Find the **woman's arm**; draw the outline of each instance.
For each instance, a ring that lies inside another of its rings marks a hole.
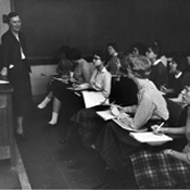
[[[120,106],[117,106],[120,112],[123,113],[135,113],[137,109],[138,106],[136,105],[132,105],[134,106],[128,106],[124,107]]]
[[[147,96],[143,96],[145,97],[140,101],[139,107],[138,105],[134,118],[132,118],[128,116],[123,116],[122,114],[118,115],[118,119],[123,121],[122,122],[124,123],[132,128],[139,129],[152,117],[155,107],[155,106],[150,100]]]
[[[168,127],[170,128],[165,127],[158,129],[154,128],[154,132],[156,133],[160,133],[175,134],[189,134],[188,131],[190,131],[190,107],[188,107],[188,112],[187,117],[186,126],[179,127],[175,128],[177,127]]]
[[[91,72],[90,65],[82,64],[82,73],[84,80],[85,83],[89,83],[91,76]]]
[[[185,134],[186,127],[184,126],[182,127],[176,127],[178,128],[174,127],[164,127],[157,129],[155,127],[154,131],[155,133],[159,133],[174,134]]]
[[[182,161],[184,161],[189,164],[190,164],[190,153],[184,153],[176,151],[171,149],[166,149],[168,150],[164,150],[164,152],[166,155],[170,155]]]
[[[105,98],[108,98],[110,94],[111,90],[111,78],[112,80],[111,74],[107,73],[106,73],[104,77],[103,86],[102,92]]]
[[[139,106],[137,108],[135,115],[133,119],[133,123],[134,127],[135,128],[139,129],[140,128],[145,124],[146,124],[148,120],[152,117],[154,112],[155,106],[148,96],[145,94],[144,93],[140,101],[139,102]]]

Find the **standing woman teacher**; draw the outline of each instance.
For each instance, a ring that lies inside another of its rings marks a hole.
[[[21,28],[21,21],[20,17],[17,13],[13,12],[12,12],[7,15],[7,22],[9,26],[9,30],[3,34],[1,40],[2,42],[3,60],[2,62],[3,66],[1,73],[2,76],[6,76],[10,82],[13,88],[13,111],[14,115],[16,118],[16,134],[23,136],[24,135],[23,124],[24,115],[29,107],[28,107],[32,101],[31,90],[29,71],[30,73],[31,71],[30,67],[27,62],[27,58],[25,38],[24,33],[20,32]]]

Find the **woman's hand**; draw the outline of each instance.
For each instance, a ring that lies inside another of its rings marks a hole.
[[[126,111],[125,107],[124,107],[117,105],[117,109],[118,109],[120,113],[122,113],[126,112]]]
[[[114,116],[118,116],[120,113],[120,112],[117,107],[117,105],[111,105],[110,108],[111,112]]]
[[[171,89],[166,88],[163,84],[160,88],[160,91],[166,94],[171,93],[175,92],[173,91],[175,90]]]
[[[153,131],[153,133],[158,134],[162,134],[167,133],[168,129],[168,128],[160,126],[161,125],[155,125],[151,126],[151,127]]]
[[[171,149],[167,149],[162,152],[166,155],[173,155],[173,152],[175,152]]]
[[[74,78],[70,78],[70,82],[75,83],[76,81]]]

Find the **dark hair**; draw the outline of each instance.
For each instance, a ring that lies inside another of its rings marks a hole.
[[[146,79],[144,78],[148,78],[151,71],[151,63],[147,57],[140,55],[131,55],[133,54],[129,55],[127,59],[126,60],[128,63],[129,67],[134,75],[139,78]]]
[[[190,67],[188,59],[186,54],[182,52],[180,52],[178,53],[173,55],[172,58],[177,65],[177,69],[181,71],[182,72],[189,71]]]
[[[117,53],[118,51],[118,47],[116,43],[114,42],[109,43],[107,45],[107,49],[109,46],[113,47],[113,48]]]
[[[79,50],[75,48],[71,48],[71,51],[70,56],[71,60],[75,60],[74,61],[78,60],[82,58],[81,54]]]
[[[134,43],[131,48],[131,53],[136,47],[138,49],[139,53],[139,55],[145,55],[148,49],[146,45],[142,43],[138,42],[136,43]]]
[[[15,12],[11,12],[7,15],[6,20],[6,22],[9,24],[12,17],[20,16],[19,15],[19,14]]]
[[[101,61],[103,61],[104,62],[106,58],[104,52],[99,50],[100,51],[95,51],[93,54],[93,56],[96,55],[100,57]]]
[[[162,46],[161,42],[156,40],[155,40],[153,41],[152,41],[149,47],[150,48],[151,48],[153,52],[158,56],[156,57],[160,57],[161,56]]]

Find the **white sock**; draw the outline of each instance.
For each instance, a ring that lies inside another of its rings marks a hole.
[[[40,109],[42,109],[46,107],[47,105],[51,100],[49,97],[45,97],[45,98],[37,107]]]
[[[59,113],[55,112],[52,112],[52,117],[50,121],[49,120],[49,124],[54,125],[57,123],[58,119]]]

